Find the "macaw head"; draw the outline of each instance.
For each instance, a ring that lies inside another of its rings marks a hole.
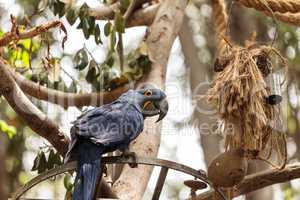
[[[140,111],[143,115],[145,117],[149,117],[157,115],[159,115],[159,116],[156,122],[161,121],[166,115],[168,111],[168,101],[166,100],[166,96],[164,92],[161,90],[156,88],[150,87],[144,87],[144,88],[136,90],[130,90],[124,94],[120,97],[120,100],[124,101],[124,100],[135,105]]]

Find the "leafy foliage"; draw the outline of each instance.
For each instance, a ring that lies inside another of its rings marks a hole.
[[[39,174],[45,172],[45,171],[53,168],[62,164],[62,160],[58,152],[56,152],[52,149],[49,150],[48,158],[46,158],[45,152],[41,151],[37,154],[36,158],[35,158],[33,166],[31,170],[34,171],[38,171]]]
[[[102,44],[102,42],[100,36],[100,30],[99,26],[94,22],[96,21],[95,17],[89,15],[89,8],[87,4],[85,2],[79,9],[71,8],[67,8],[65,4],[65,3],[62,2],[58,0],[53,0],[53,1],[49,3],[51,8],[52,8],[54,14],[59,16],[60,17],[65,16],[68,22],[72,25],[76,22],[77,18],[79,17],[80,22],[77,28],[82,30],[85,38],[88,39],[92,35],[94,35],[96,44]]]
[[[17,131],[15,127],[7,124],[5,121],[1,120],[0,121],[0,131],[4,133],[8,136],[9,139],[12,139],[17,133]]]
[[[137,80],[141,78],[145,74],[150,72],[151,66],[151,62],[148,57],[146,47],[147,49],[146,45],[143,41],[138,49],[128,54],[125,58],[125,67],[123,71],[120,70],[119,61],[117,58],[116,52],[114,48],[110,49],[108,53],[104,62],[100,64],[96,62],[92,55],[88,52],[86,48],[80,49],[75,55],[74,60],[75,64],[75,68],[81,71],[88,68],[85,77],[86,81],[92,85],[96,91],[108,91],[114,89],[127,83],[132,80]],[[106,29],[111,26],[109,21],[106,25]],[[113,34],[112,32],[109,34]]]
[[[92,85],[95,91],[108,91],[127,83],[132,80],[137,80],[141,78],[143,74],[148,72],[151,64],[147,56],[147,52],[142,55],[139,50],[132,52],[124,58],[123,52],[116,53],[117,48],[119,51],[119,46],[120,38],[125,31],[125,22],[123,16],[130,4],[130,0],[121,0],[119,9],[115,11],[114,19],[107,21],[104,27],[104,35],[109,38],[109,49],[104,63],[97,63],[89,51],[85,47],[79,50],[74,56],[75,69],[85,74],[85,80]],[[72,83],[68,88],[60,76],[62,70],[60,66],[60,58],[54,57],[50,54],[50,44],[54,42],[52,34],[44,33],[41,38],[32,40],[33,39],[20,40],[15,47],[7,48],[7,58],[12,65],[22,69],[22,72],[31,80],[47,87],[70,92],[78,92],[77,81],[72,77]],[[94,17],[89,16],[90,7],[85,3],[79,7],[70,6],[59,0],[50,0],[48,1],[40,1],[38,8],[40,14],[48,7],[53,11],[54,15],[61,17],[65,16],[68,22],[72,25],[79,19],[77,28],[82,30],[83,35],[87,39],[93,34],[95,41],[98,45],[102,43],[100,35],[101,30]],[[42,44],[48,46],[47,55],[42,60],[43,68],[31,69],[31,61],[40,52]],[[118,55],[122,54],[122,63],[118,59]]]
[[[85,69],[85,68],[88,64],[89,63],[88,56],[88,55],[85,49],[83,49],[85,48],[81,49],[75,54],[74,61],[76,66],[75,68],[79,70],[81,70]]]
[[[39,49],[40,49],[40,45],[36,40],[30,39],[22,39],[24,40],[19,40],[17,43],[4,48],[4,53],[3,55],[6,60],[8,60],[11,65],[16,67],[19,68],[29,68],[30,66],[31,58],[36,56]],[[4,35],[4,32],[0,30],[0,37]],[[21,32],[23,27],[24,26],[20,26],[19,28]]]

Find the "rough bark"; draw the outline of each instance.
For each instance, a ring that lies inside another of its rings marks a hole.
[[[47,101],[52,103],[57,104],[65,108],[72,106],[80,107],[85,106],[98,106],[109,103],[118,98],[122,93],[126,92],[129,88],[134,87],[129,84],[109,92],[97,92],[80,94],[72,93],[67,93],[42,86],[32,81],[28,80],[24,77],[16,72],[10,70],[11,73],[16,81],[20,87],[25,93],[38,99]]]
[[[127,27],[136,26],[146,25],[150,25],[153,20],[155,16],[155,11],[157,11],[158,10],[153,8],[157,8],[157,5],[153,6],[150,6],[143,8],[142,5],[148,2],[151,2],[151,0],[138,0],[135,5],[135,11],[130,19],[128,19],[128,23],[126,25]],[[114,15],[116,10],[118,10],[120,6],[120,2],[117,2],[113,4],[108,6],[103,6],[95,8],[91,8],[90,11],[90,15],[95,17],[96,19],[101,20],[114,19]]]
[[[10,42],[28,38],[32,38],[45,32],[52,28],[58,27],[65,32],[65,35],[67,33],[66,30],[61,21],[57,20],[51,21],[46,23],[42,25],[37,26],[34,28],[30,30],[22,32],[19,32],[18,28],[17,27],[16,22],[14,17],[10,17],[12,18],[12,31],[5,34],[0,39],[0,46],[5,46],[9,44]],[[64,41],[67,39],[66,36],[65,37]]]
[[[131,17],[127,24],[128,27],[136,26],[140,26],[144,25],[149,26],[152,24],[156,13],[159,7],[159,4],[156,4],[149,6],[143,9],[140,9],[135,12]]]
[[[252,200],[269,199],[273,199],[273,189],[270,187],[266,188],[265,188],[254,191],[246,194],[246,200]],[[271,167],[262,162],[256,163],[258,162],[250,162],[248,165],[247,173],[250,174],[257,173],[255,172],[265,170],[270,168]]]
[[[146,42],[148,46],[149,56],[152,62],[152,69],[149,75],[143,79],[142,83],[148,83],[153,84],[157,87],[164,88],[166,67],[170,51],[173,43],[179,31],[182,21],[184,13],[184,10],[187,4],[187,0],[166,0],[161,3],[160,9],[159,7],[154,21],[147,33]],[[142,199],[145,190],[151,174],[153,167],[147,166],[147,167],[132,169],[125,165],[123,172],[118,181],[114,184],[113,189],[121,199]],[[141,156],[155,157],[157,155],[160,143],[160,131],[161,125],[155,124],[154,119],[147,119],[145,123],[145,127],[143,132],[133,144],[132,143],[131,149]],[[140,87],[143,84],[139,84]]]
[[[67,150],[69,139],[65,133],[51,120],[34,105],[31,102],[24,94],[15,81],[12,77],[3,60],[0,60],[0,92],[5,98],[9,104],[14,110],[22,120],[24,120],[29,127],[38,134],[46,139],[63,155],[64,155]]]
[[[183,24],[179,34],[186,65],[189,71],[191,83],[191,89],[193,93],[193,96],[200,93],[204,94],[207,88],[202,88],[202,90],[195,93],[198,86],[203,83],[207,82],[210,71],[208,67],[201,63],[197,54],[198,50],[193,41],[193,34],[191,29],[188,24],[188,17],[185,16]],[[212,134],[211,130],[207,129],[201,129],[204,127],[212,127],[216,122],[216,118],[212,116],[207,115],[201,112],[196,108],[193,114],[192,124],[197,126],[201,135],[201,144],[203,151],[206,164],[209,164],[214,157],[220,153],[219,144],[221,138],[217,135]],[[205,99],[201,100],[198,100],[195,102],[196,106],[202,107],[206,107]],[[206,124],[207,126],[203,126]]]
[[[3,135],[1,135],[2,133],[0,132],[0,200],[6,200],[8,199],[7,190],[6,178],[5,167],[5,149],[6,151],[5,145],[6,147]]]

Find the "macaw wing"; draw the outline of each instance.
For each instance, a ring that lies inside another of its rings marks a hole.
[[[125,139],[122,129],[122,123],[124,119],[126,113],[122,112],[116,105],[111,104],[102,106],[89,111],[78,118],[75,122],[71,132],[75,132],[76,135],[90,140],[96,143],[106,144],[114,142],[118,142]]]
[[[143,129],[143,125],[144,119],[142,115],[135,107],[131,105],[127,106],[119,102],[110,104],[96,108],[84,114],[84,116],[79,117],[74,123],[74,129],[76,135],[91,139],[93,142],[105,144],[114,143],[122,141],[133,140]]]
[[[144,124],[144,119],[141,113],[137,111],[137,109],[132,106],[125,106],[121,103],[113,103],[98,107],[93,109],[82,114],[78,119],[73,122],[73,126],[71,129],[71,145],[67,154],[67,161],[71,155],[71,151],[75,146],[79,138],[84,138],[89,140],[96,144],[102,144],[113,149],[121,147],[118,145],[128,145],[130,141],[134,139],[142,132]]]

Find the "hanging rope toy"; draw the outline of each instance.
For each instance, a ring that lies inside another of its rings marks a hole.
[[[280,118],[280,108],[279,104],[282,98],[279,94],[274,94],[274,89],[277,83],[274,83],[273,68],[271,60],[275,57],[278,57],[283,67],[287,70],[286,61],[275,48],[268,46],[259,46],[254,43],[247,41],[245,47],[231,45],[216,61],[214,70],[219,72],[208,92],[208,101],[217,107],[219,116],[224,122],[224,133],[226,134],[225,145],[226,150],[235,149],[242,149],[248,158],[257,159],[268,161],[273,151],[276,151],[278,155],[280,166],[274,165],[280,168],[284,168],[286,161],[286,151],[285,138],[283,134],[279,133],[282,122]]]

